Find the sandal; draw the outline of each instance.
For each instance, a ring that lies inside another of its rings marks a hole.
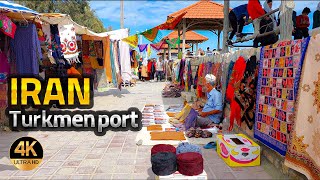
[[[209,142],[207,145],[203,146],[205,149],[216,149],[216,142]]]

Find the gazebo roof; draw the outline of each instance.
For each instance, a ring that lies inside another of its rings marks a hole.
[[[187,29],[190,30],[222,30],[223,28],[224,11],[223,13],[224,6],[223,5],[209,0],[201,0],[187,7],[180,10],[169,15],[168,14],[168,19],[179,16],[181,14],[185,12],[187,13],[183,16],[183,19],[186,19]]]
[[[208,38],[204,36],[193,31],[187,31],[185,37],[186,43],[200,43],[204,42],[208,40]],[[163,39],[167,39],[165,38],[170,39],[178,38],[178,31],[176,30],[172,32]],[[182,36],[180,36],[180,39],[182,39]]]
[[[161,47],[161,49],[168,49],[168,44],[164,43]],[[191,48],[191,46],[187,44],[185,46],[186,50],[187,49]],[[173,49],[178,49],[178,43],[175,48],[170,48]],[[181,42],[180,47],[182,47],[182,43]]]

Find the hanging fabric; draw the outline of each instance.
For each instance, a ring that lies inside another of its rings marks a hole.
[[[63,53],[62,52],[60,39],[58,27],[57,25],[50,25],[51,37],[51,45],[49,45],[49,47],[52,51],[52,55],[56,62],[57,61],[62,58]]]
[[[155,27],[158,29],[161,30],[173,30],[176,26],[181,20],[183,17],[187,12],[185,12],[180,15],[174,18],[169,19],[164,23]]]
[[[162,36],[160,31],[159,33],[159,29],[155,28],[151,28],[153,29],[150,29],[142,33],[141,33],[145,38],[154,43],[157,41],[162,39]]]
[[[1,26],[0,31],[4,33],[6,35],[12,38],[13,39],[14,39],[17,26],[9,19],[11,18],[9,18],[3,14],[0,14],[0,20],[2,23],[2,28]]]
[[[152,53],[151,48],[150,43],[147,48],[147,51],[148,57],[151,57],[151,51]]]
[[[138,45],[140,53],[141,52],[143,52],[147,49],[148,45],[149,44],[140,44],[142,45]]]
[[[117,85],[117,74],[115,64],[115,60],[113,50],[114,50],[112,41],[110,44],[110,58],[111,62],[112,76],[112,82],[115,88]]]
[[[8,61],[7,57],[4,52],[0,52],[0,83],[6,83],[7,81],[7,79],[10,73],[10,65]]]
[[[151,47],[156,51],[160,51],[165,41],[161,41],[158,43],[154,44],[150,44]]]
[[[60,23],[58,26],[61,43],[61,48],[65,59],[70,63],[80,63],[79,59],[78,58],[79,54],[78,49],[76,37],[75,28],[73,24],[64,25],[60,25]]]
[[[130,36],[126,38],[122,39],[122,41],[128,43],[131,47],[136,48],[138,45],[138,35],[136,34],[131,36]]]
[[[180,45],[180,37],[176,38],[170,40],[166,40],[167,44],[172,48],[175,48],[179,43]]]

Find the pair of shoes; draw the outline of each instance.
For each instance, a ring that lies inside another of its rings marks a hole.
[[[216,149],[216,142],[209,142],[207,145],[203,146],[205,149]]]

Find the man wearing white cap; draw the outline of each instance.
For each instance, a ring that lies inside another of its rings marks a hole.
[[[219,124],[221,120],[223,108],[222,95],[219,91],[216,90],[216,78],[215,76],[211,74],[207,74],[205,77],[206,83],[205,82],[205,87],[207,91],[207,101],[203,109],[199,109],[199,115],[197,119],[196,124],[197,127],[208,126],[214,126]]]

